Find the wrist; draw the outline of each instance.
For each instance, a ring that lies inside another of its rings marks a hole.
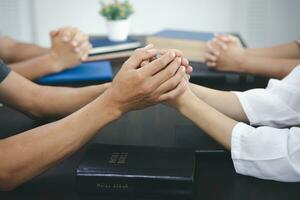
[[[110,90],[111,89],[107,89],[104,93],[97,98],[97,100],[102,102],[109,111],[109,115],[114,119],[117,119],[121,117],[125,112],[123,110],[121,105],[115,101],[114,102],[114,98]]]
[[[179,97],[177,99],[174,105],[175,105],[176,109],[181,113],[183,113],[184,110],[189,107],[190,103],[195,99],[193,98],[197,98],[193,93],[191,90],[188,90]]]
[[[240,55],[241,56],[238,56],[237,62],[236,64],[238,69],[237,72],[243,73],[247,73],[247,68],[245,68],[245,60],[247,59],[247,55],[246,50],[243,50]]]
[[[56,73],[62,71],[63,69],[63,67],[60,61],[60,57],[52,50],[50,50],[50,52],[48,54],[49,58],[50,56],[51,62],[51,71],[52,73]]]

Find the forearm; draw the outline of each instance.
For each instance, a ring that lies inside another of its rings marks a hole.
[[[186,117],[194,122],[197,126],[203,130],[211,137],[226,148],[226,149],[230,150],[231,146],[231,141],[232,131],[234,127],[238,122],[230,118],[219,112],[192,94],[185,98],[178,107],[179,111]]]
[[[51,49],[38,46],[39,45],[25,43],[17,42],[13,49],[14,56],[12,57],[14,58],[13,62],[18,62],[37,57],[50,53],[50,50]]]
[[[99,130],[112,121],[120,117],[121,113],[111,105],[107,95],[103,95],[88,105],[69,116],[59,121],[42,126],[0,141],[0,157],[1,161],[0,168],[0,172],[2,179],[0,182],[1,189],[12,189],[28,180],[44,171],[75,151],[83,145],[96,134]]]
[[[65,116],[76,111],[77,110],[93,100],[105,91],[110,85],[110,83],[96,86],[85,87],[81,88],[73,88],[55,87],[41,86],[36,84],[26,79],[14,72],[11,72],[8,76],[0,85],[0,96],[1,102],[22,112],[26,114],[32,115],[36,117],[50,117],[55,118]]]
[[[14,71],[26,78],[30,80],[34,80],[48,74],[53,73],[60,71],[57,60],[53,54],[49,53],[41,56],[24,61],[8,65]]]
[[[298,65],[300,64],[300,59],[290,59],[278,58],[264,57],[252,55],[247,54],[249,55],[245,55],[240,68],[242,72],[261,75],[266,76],[272,77],[280,79],[284,78],[287,75]]]
[[[35,116],[42,117],[54,118],[67,116],[72,113],[81,108],[92,101],[104,92],[110,85],[110,83],[100,85],[78,88],[56,87],[40,86],[36,93],[35,102],[33,110]]]
[[[230,92],[226,91],[221,91],[208,88],[198,85],[194,84],[190,84],[190,88],[195,95],[200,99],[220,112],[235,120],[240,121],[247,123],[248,123],[248,119],[236,95]]]
[[[296,42],[292,42],[292,43],[281,45],[276,46],[268,48],[250,48],[245,50],[246,53],[252,55],[267,57],[279,58],[296,59],[300,59],[300,50],[299,46]]]
[[[2,59],[7,63],[13,63],[18,62],[43,55],[47,53],[49,53],[50,50],[48,48],[44,48],[33,44],[24,43],[16,41],[8,37],[0,37],[0,53],[1,59]]]

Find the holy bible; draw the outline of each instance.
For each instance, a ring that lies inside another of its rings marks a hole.
[[[147,197],[152,196],[181,196],[188,197],[192,195],[195,165],[195,150],[187,149],[156,147],[123,146],[96,144],[90,147],[87,151],[77,170],[77,190],[82,194],[110,196],[134,197],[145,196]]]

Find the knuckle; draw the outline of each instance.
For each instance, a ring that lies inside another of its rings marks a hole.
[[[133,75],[133,78],[139,83],[143,81],[143,76],[139,71],[135,71]]]
[[[164,60],[165,59],[161,58],[157,60],[157,64],[160,66],[166,65],[165,64]]]
[[[140,48],[139,48],[134,51],[136,55],[137,54],[141,54],[143,50]]]
[[[171,83],[170,85],[173,89],[174,88],[178,85],[178,80],[174,79]]]
[[[165,63],[162,56],[161,58],[159,58],[153,62],[153,65],[156,67],[161,67],[165,66]]]
[[[174,72],[172,68],[168,68],[167,70],[166,68],[166,72],[167,76],[171,77],[172,76],[174,75]]]
[[[143,50],[139,49],[140,50],[135,50],[135,51],[134,55],[138,58],[139,58],[143,57],[143,53],[144,55]]]

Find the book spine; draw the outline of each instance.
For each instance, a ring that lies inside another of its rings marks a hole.
[[[150,196],[192,196],[192,190],[193,180],[173,180],[169,179],[149,178],[123,177],[96,176],[83,176],[79,175],[77,178],[77,189],[79,193],[86,194],[94,194],[106,196],[106,195],[121,196],[145,196],[143,195]]]

